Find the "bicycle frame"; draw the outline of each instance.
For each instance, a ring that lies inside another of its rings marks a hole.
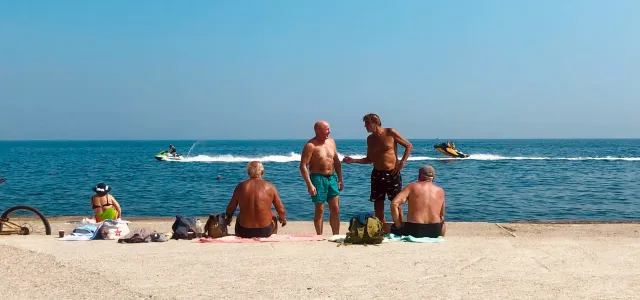
[[[26,228],[24,228],[17,224],[8,220],[1,220],[0,218],[0,224],[3,224],[1,232],[0,230],[0,235],[10,235],[14,234],[21,235],[28,235],[30,231]]]

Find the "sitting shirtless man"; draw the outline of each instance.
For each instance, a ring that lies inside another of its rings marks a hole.
[[[390,207],[392,217],[394,223],[391,228],[391,233],[406,236],[410,235],[417,238],[424,237],[436,238],[445,235],[446,227],[444,223],[445,195],[444,190],[433,183],[435,176],[435,171],[433,167],[427,165],[419,168],[418,181],[408,184],[392,201]],[[402,210],[400,206],[408,201],[408,214],[406,223],[403,222]]]
[[[262,179],[264,172],[264,168],[261,162],[257,161],[252,161],[247,166],[248,179],[238,184],[235,189],[226,210],[227,226],[231,225],[231,220],[236,209],[239,205],[240,209],[235,226],[235,235],[243,238],[266,237],[276,234],[278,229],[276,216],[271,210],[272,203],[278,213],[282,226],[286,226],[286,213],[282,202],[274,185]]]

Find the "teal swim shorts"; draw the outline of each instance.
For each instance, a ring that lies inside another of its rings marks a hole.
[[[333,173],[332,175],[327,175],[312,173],[310,175],[311,184],[312,183],[316,189],[317,193],[315,196],[311,196],[313,202],[319,204],[323,203],[334,197],[339,195],[340,193],[338,186],[337,174]]]

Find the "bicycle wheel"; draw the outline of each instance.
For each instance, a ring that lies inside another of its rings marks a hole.
[[[15,206],[8,209],[0,216],[1,219],[14,223],[19,224],[23,230],[22,230],[21,234],[27,235],[33,233],[38,232],[43,229],[46,235],[51,235],[51,228],[49,223],[43,213],[36,209],[32,207],[19,205],[20,206]],[[37,216],[30,216],[26,217],[21,215],[22,212],[29,212],[34,214]],[[0,231],[2,231],[3,224],[0,222]]]

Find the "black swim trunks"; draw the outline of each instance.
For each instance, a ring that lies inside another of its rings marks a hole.
[[[394,223],[391,227],[390,232],[396,235],[407,236],[412,236],[416,238],[428,237],[429,238],[438,238],[441,234],[444,221],[440,223],[424,224],[404,222],[401,228],[397,228]]]
[[[243,227],[238,223],[240,222],[236,222],[235,229],[235,235],[242,238],[266,237],[271,237],[273,230],[273,224],[272,222],[269,226],[262,228],[247,228]]]
[[[384,201],[387,195],[387,199],[391,200],[401,191],[402,187],[402,178],[400,172],[396,175],[392,175],[390,171],[379,170],[373,169],[371,173],[371,189],[370,200],[371,202]]]

